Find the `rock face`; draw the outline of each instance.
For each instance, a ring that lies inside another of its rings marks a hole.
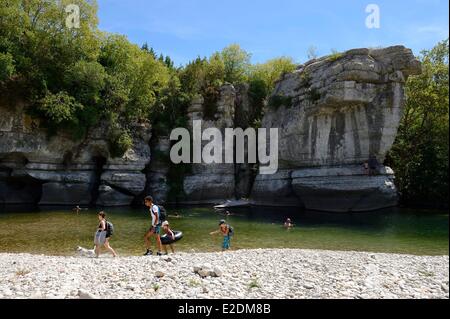
[[[61,134],[51,137],[47,137],[46,132],[39,128],[39,123],[25,114],[23,105],[8,106],[0,105],[0,182],[0,203],[9,204],[38,203],[42,205],[80,205],[95,204],[109,206],[130,205],[134,198],[144,190],[146,178],[142,172],[150,158],[150,148],[148,144],[151,135],[150,131],[151,127],[147,124],[136,124],[133,130],[133,148],[127,151],[122,158],[112,158],[108,150],[106,127],[102,124],[93,129],[88,135],[84,141],[76,142]]]
[[[147,176],[147,187],[145,193],[152,194],[154,200],[158,203],[165,203],[168,198],[168,194],[170,187],[168,184],[168,176],[170,160],[170,141],[168,136],[158,137],[153,146],[152,147],[152,154],[153,154],[150,165],[148,169]]]
[[[265,128],[278,128],[279,140],[279,169],[274,175],[255,174],[255,165],[245,164],[196,163],[191,165],[191,171],[182,182],[184,203],[194,204],[207,203],[219,203],[227,199],[250,197],[250,203],[258,205],[297,206],[309,209],[342,212],[371,210],[395,205],[398,200],[393,182],[394,172],[381,164],[394,141],[402,114],[405,82],[408,76],[420,73],[420,65],[410,50],[401,45],[382,49],[356,49],[307,62],[292,73],[286,74],[279,80],[266,108],[261,124]],[[120,158],[112,158],[108,150],[107,127],[100,125],[92,130],[82,142],[75,142],[62,134],[48,138],[44,130],[39,129],[39,123],[24,113],[24,105],[7,106],[0,104],[0,204],[25,203],[82,205],[93,204],[108,206],[128,205],[145,193],[152,194],[158,203],[167,201],[170,184],[168,180],[170,143],[168,136],[155,137],[151,149],[157,155],[151,160],[150,140],[151,128],[149,124],[135,124],[133,130],[133,147]],[[244,129],[252,125],[255,112],[252,106],[248,85],[233,86],[228,83],[220,88],[217,100],[212,103],[199,96],[193,100],[188,112],[191,128],[194,120],[202,120],[202,129],[219,128],[224,136],[224,128],[240,127]],[[370,159],[371,170],[362,165]]]
[[[377,163],[383,163],[386,154],[393,144],[401,117],[404,99],[404,86],[407,76],[420,73],[420,65],[410,50],[400,46],[382,49],[354,49],[341,54],[310,61],[292,73],[284,76],[277,84],[267,111],[262,121],[262,127],[279,129],[279,156],[280,170],[272,176],[257,175],[252,192],[252,199],[259,204],[268,204],[303,205],[308,209],[332,211],[359,211],[376,209],[395,205],[397,201],[396,190],[393,183],[393,171],[389,168],[378,165],[370,177],[362,165],[373,155]]]
[[[214,163],[210,164],[200,163],[192,164],[192,173],[184,178],[184,183],[185,203],[195,204],[208,203],[216,203],[234,197],[235,187],[234,164],[218,164]],[[236,93],[235,88],[231,85],[223,85],[220,91],[219,99],[217,103],[217,109],[213,119],[205,119],[204,112],[204,98],[200,96],[196,97],[188,111],[191,133],[193,120],[202,120],[202,130],[209,128],[219,128],[224,136],[224,128],[234,127],[234,117]],[[209,142],[204,140],[202,147]]]

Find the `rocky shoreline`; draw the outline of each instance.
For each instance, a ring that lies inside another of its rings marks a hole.
[[[224,253],[182,253],[161,257],[123,257],[113,258],[106,255],[98,259],[78,256],[72,257],[0,253],[0,298],[184,298],[281,298],[285,299],[302,298],[449,298],[449,256],[419,256],[375,253],[288,249],[258,249],[233,251]]]

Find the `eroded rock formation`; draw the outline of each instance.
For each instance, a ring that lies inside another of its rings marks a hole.
[[[151,127],[147,124],[136,124],[133,130],[133,148],[127,151],[122,158],[112,158],[109,153],[106,137],[106,128],[101,125],[92,130],[83,141],[76,142],[63,134],[48,137],[45,131],[39,128],[39,123],[27,115],[24,110],[24,105],[19,105],[12,106],[0,105],[0,203],[6,204],[31,203],[38,203],[42,205],[71,205],[76,204],[83,205],[94,204],[111,206],[131,204],[136,195],[144,190],[146,178],[142,172],[147,164],[150,157],[150,148],[148,144],[151,134]]]
[[[279,151],[280,169],[277,174],[270,176],[259,175],[256,179],[252,193],[252,199],[259,204],[269,204],[304,205],[306,208],[331,211],[355,211],[375,209],[395,205],[397,201],[396,189],[393,183],[394,176],[391,169],[380,165],[376,169],[377,173],[370,177],[362,165],[373,155],[379,163],[383,163],[387,152],[393,144],[402,114],[404,95],[403,89],[407,76],[420,73],[420,65],[410,50],[400,46],[382,49],[354,49],[341,54],[310,61],[292,73],[284,76],[278,83],[272,97],[272,105],[268,109],[262,121],[262,127],[279,128]]]
[[[404,98],[403,88],[407,77],[420,72],[420,66],[410,50],[400,46],[381,49],[357,49],[307,62],[292,73],[284,75],[278,82],[267,106],[262,121],[262,128],[279,128],[279,168],[276,174],[255,176],[254,166],[249,164],[192,164],[191,171],[182,182],[184,203],[217,203],[223,200],[250,196],[251,203],[258,205],[284,205],[331,211],[364,211],[395,205],[397,201],[392,169],[381,165],[394,140],[402,113]],[[36,121],[25,114],[23,105],[18,104],[13,107],[0,104],[0,203],[11,203],[127,205],[144,193],[150,193],[160,202],[166,201],[170,186],[168,179],[170,142],[168,137],[155,137],[152,147],[155,157],[151,157],[150,145],[151,129],[150,124],[136,124],[132,131],[134,146],[120,158],[112,158],[108,150],[106,127],[100,125],[91,131],[84,141],[76,142],[61,134],[49,138]],[[213,127],[220,129],[251,126],[252,110],[247,84],[237,87],[227,84],[220,89],[214,116],[205,116],[205,100],[199,95],[188,110],[189,121],[202,119],[202,129]],[[372,155],[380,165],[369,175],[362,165]]]
[[[235,196],[235,187],[234,164],[214,164],[196,163],[192,165],[191,173],[184,178],[184,186],[185,203],[215,203]],[[220,129],[223,133],[225,128],[234,127],[234,119],[236,92],[232,85],[224,85],[221,89],[219,95],[219,99],[217,103],[217,109],[212,119],[205,119],[204,112],[204,99],[200,96],[196,97],[188,110],[190,129],[192,133],[192,124],[194,120],[202,120],[202,130],[212,127]],[[202,146],[209,142],[203,141]]]
[[[145,190],[145,194],[151,194],[154,199],[157,203],[165,203],[168,199],[168,195],[170,188],[168,184],[168,175],[170,167],[170,141],[168,136],[156,137],[156,140],[151,143],[152,152],[151,161],[147,171],[147,185]]]

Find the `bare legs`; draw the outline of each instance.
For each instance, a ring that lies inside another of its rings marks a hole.
[[[162,245],[161,241],[160,236],[159,234],[155,234],[156,238],[157,246],[158,246],[158,250],[160,253],[162,249]]]
[[[168,246],[170,246],[171,251],[174,255],[175,252],[174,251],[173,245],[171,244],[167,245],[163,245],[164,250],[165,254],[168,254],[167,247]]]
[[[104,245],[107,250],[113,254],[113,257],[117,257],[117,255],[113,248],[110,246],[109,242],[109,238],[106,238],[105,244]]]
[[[145,245],[147,250],[150,250],[151,246],[150,238],[152,237],[156,237],[156,241],[158,250],[160,253],[162,249],[162,245],[161,240],[159,234],[156,233],[152,230],[148,230],[144,236]]]
[[[145,246],[147,250],[150,250],[151,243],[150,242],[150,237],[152,236],[153,232],[149,230],[145,233],[144,238]]]
[[[109,238],[106,238],[104,245],[103,245],[106,249],[107,250],[112,253],[113,257],[117,257],[117,255],[113,248],[110,246],[109,242]],[[95,244],[95,249],[94,249],[96,257],[99,257],[101,247],[102,246],[97,244],[96,246]]]
[[[94,251],[97,258],[98,256],[99,258],[100,250],[100,245],[96,244],[95,247]]]

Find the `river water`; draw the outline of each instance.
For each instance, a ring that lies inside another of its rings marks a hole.
[[[230,217],[209,207],[167,208],[172,229],[184,232],[184,238],[175,244],[175,249],[181,251],[220,251],[221,235],[212,236],[208,233],[217,229],[219,220],[224,218],[233,226],[235,233],[231,243],[232,249],[255,248],[297,248],[402,253],[421,255],[449,255],[449,216],[447,211],[436,212],[395,208],[368,213],[342,214],[334,214],[314,212],[301,212],[295,209],[269,208],[235,209],[231,211]],[[24,252],[38,254],[61,255],[73,255],[77,246],[93,248],[93,235],[98,224],[97,209],[86,209],[77,214],[69,208],[38,208],[0,207],[0,252]],[[124,207],[105,209],[109,220],[115,225],[115,232],[110,243],[120,255],[141,255],[144,251],[143,236],[150,223],[148,211],[143,207],[139,209]],[[295,224],[293,229],[287,230],[282,227],[283,222],[289,216]]]

